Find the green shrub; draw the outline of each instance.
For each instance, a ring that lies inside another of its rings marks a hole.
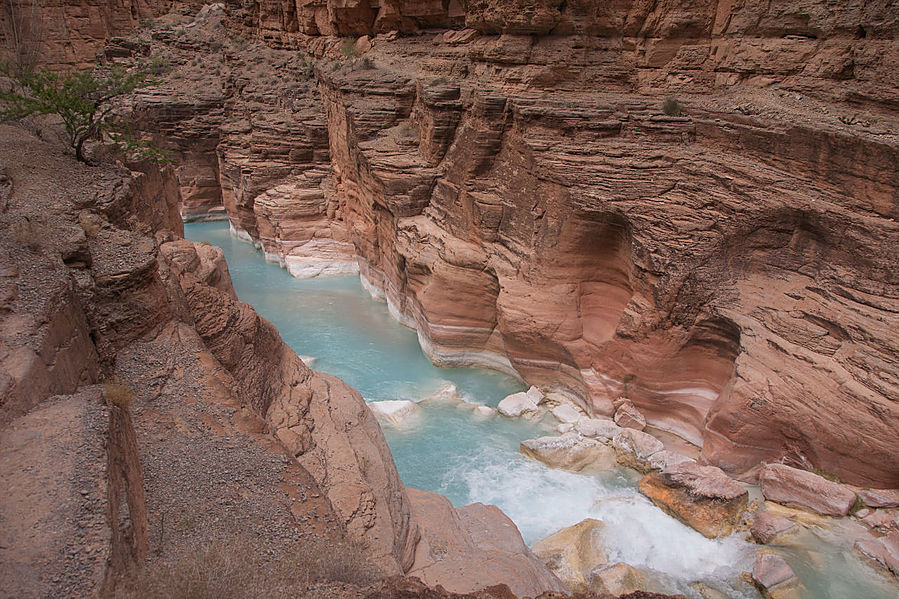
[[[9,78],[12,87],[0,90],[0,122],[19,120],[35,114],[55,114],[62,119],[69,143],[79,161],[89,163],[83,152],[84,143],[90,139],[109,139],[122,150],[142,157],[163,161],[168,157],[160,150],[130,134],[130,123],[115,113],[116,100],[137,90],[154,84],[148,69],[138,68],[130,70],[118,65],[103,69],[97,68],[90,71],[59,74],[45,69],[24,72],[8,62],[0,62],[0,74]]]
[[[340,46],[340,50],[341,54],[345,57],[355,57],[360,55],[355,48],[356,38],[352,37],[348,37],[343,40]]]

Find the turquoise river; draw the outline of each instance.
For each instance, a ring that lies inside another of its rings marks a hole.
[[[720,596],[757,599],[759,595],[739,574],[750,569],[757,547],[738,535],[711,541],[663,513],[636,491],[637,474],[623,467],[600,475],[583,475],[552,469],[517,453],[520,441],[552,433],[552,424],[481,415],[452,403],[431,402],[405,427],[382,426],[404,484],[444,494],[456,507],[477,501],[499,506],[516,524],[529,545],[560,529],[590,517],[604,521],[604,543],[610,562],[622,561],[651,572],[659,590],[683,593],[689,597]],[[338,376],[360,391],[367,401],[426,398],[448,383],[454,383],[465,402],[495,406],[506,395],[524,389],[523,383],[498,372],[469,368],[438,368],[421,351],[416,334],[390,317],[386,304],[376,301],[363,289],[358,275],[298,280],[276,265],[265,263],[261,251],[231,235],[226,221],[187,223],[185,236],[196,241],[207,241],[224,249],[237,295],[278,327],[281,337],[300,355],[314,357],[314,369]],[[808,590],[807,597],[818,599],[896,599],[898,587],[861,560],[846,543],[840,523],[830,528],[805,531],[788,546],[774,548],[788,560]]]

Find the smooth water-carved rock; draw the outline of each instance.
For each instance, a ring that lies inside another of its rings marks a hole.
[[[582,419],[584,418],[583,414],[569,404],[562,404],[551,409],[552,415],[559,421],[564,424],[574,425]]]
[[[560,436],[547,436],[520,442],[520,452],[524,455],[540,461],[552,467],[577,472],[584,470],[607,470],[613,467],[616,460],[614,450],[609,446],[594,439],[583,437],[573,432],[568,432]]]
[[[624,595],[646,589],[648,585],[646,577],[643,573],[626,563],[620,562],[613,564],[601,566],[590,571],[588,590],[599,594],[606,593],[617,596]]]
[[[750,529],[750,533],[754,541],[763,544],[768,544],[776,542],[782,536],[798,530],[797,524],[789,519],[769,512],[765,510],[761,510],[756,513]]]
[[[759,478],[762,492],[766,499],[793,507],[810,510],[822,515],[833,516],[846,516],[856,501],[856,494],[847,486],[830,481],[814,473],[779,464],[769,464],[763,468]]]
[[[408,425],[410,420],[416,416],[419,410],[419,405],[415,402],[407,400],[387,400],[383,401],[368,402],[368,407],[377,419],[381,422],[389,424],[393,426],[400,427]]]
[[[462,400],[457,388],[453,383],[447,383],[443,385],[435,392],[420,402],[421,404],[436,403],[442,402],[447,403],[462,403]]]
[[[663,443],[651,435],[632,429],[624,429],[614,437],[612,444],[619,462],[624,465],[645,473],[653,469],[650,459],[652,455],[664,449]]]
[[[527,392],[521,392],[510,395],[505,398],[498,403],[497,410],[503,415],[509,417],[515,417],[535,415],[538,411],[538,404],[543,395],[532,386]]]
[[[684,462],[657,473],[647,474],[639,483],[640,491],[666,512],[709,538],[730,535],[740,522],[748,501],[748,491],[715,466],[701,466],[693,462]]]
[[[607,563],[607,557],[602,547],[600,536],[604,526],[601,521],[588,518],[574,525],[561,530],[535,544],[532,550],[547,566],[571,591],[580,592],[587,590],[591,571],[599,565]]]

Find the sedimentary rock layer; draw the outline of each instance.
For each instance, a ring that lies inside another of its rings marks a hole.
[[[817,5],[721,5],[666,3],[654,7],[530,2],[525,24],[507,4],[483,2],[430,7],[445,15],[426,26],[466,22],[471,30],[430,32],[414,37],[374,36],[351,45],[317,34],[367,34],[423,26],[412,18],[382,27],[374,23],[391,4],[267,3],[245,20],[271,44],[304,45],[315,58],[257,46],[222,48],[222,125],[205,124],[210,140],[218,135],[218,173],[224,205],[235,229],[297,275],[351,271],[354,255],[366,286],[389,303],[396,317],[417,328],[424,348],[439,363],[489,365],[576,397],[591,414],[610,415],[622,400],[630,400],[653,426],[669,429],[703,448],[703,458],[733,474],[753,479],[759,462],[776,460],[833,471],[850,482],[895,486],[896,357],[897,267],[892,249],[897,240],[897,146],[893,112],[898,92],[889,72],[897,60],[896,19],[882,2],[839,11]],[[159,48],[202,47],[200,23],[169,26]],[[216,26],[232,27],[238,10],[225,6]],[[253,64],[279,64],[278,78]],[[680,99],[663,112],[663,91]],[[206,211],[206,202],[188,203],[186,210]]]

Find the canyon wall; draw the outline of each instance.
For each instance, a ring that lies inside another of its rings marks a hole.
[[[528,11],[498,3],[463,3],[466,12],[418,22],[415,17],[378,25],[388,6],[260,3],[249,25],[270,44],[307,48],[315,58],[253,44],[223,50],[221,82],[228,91],[218,153],[224,205],[234,227],[297,275],[353,271],[353,255],[370,291],[387,299],[397,318],[418,329],[424,349],[440,364],[486,364],[571,395],[593,413],[610,414],[622,399],[631,399],[655,425],[701,446],[705,460],[750,479],[760,462],[777,460],[831,471],[853,483],[889,486],[899,484],[895,463],[897,266],[892,248],[897,240],[896,86],[890,75],[897,61],[896,17],[886,3],[868,2],[838,9],[814,3],[796,5],[527,3]],[[427,32],[406,38],[386,31],[463,25],[471,29]],[[352,44],[318,34],[371,35]],[[681,110],[662,111],[664,96],[677,95]],[[197,69],[182,63],[184,78]]]
[[[144,95],[136,107],[160,142],[176,152],[186,215],[225,209],[235,229],[298,276],[360,270],[373,293],[384,295],[399,318],[418,329],[425,350],[438,362],[487,364],[573,396],[593,413],[609,414],[620,400],[631,399],[653,423],[702,446],[705,460],[750,479],[760,461],[780,460],[833,472],[851,482],[885,486],[899,485],[895,464],[897,266],[892,248],[897,240],[896,42],[897,16],[886,1],[834,6],[808,3],[372,2],[352,2],[259,2],[245,8],[228,3],[169,15],[139,38],[174,67],[162,86]],[[664,96],[676,96],[680,107],[662,111]],[[353,43],[327,35],[364,35]],[[267,47],[245,39],[251,33],[266,41]]]

